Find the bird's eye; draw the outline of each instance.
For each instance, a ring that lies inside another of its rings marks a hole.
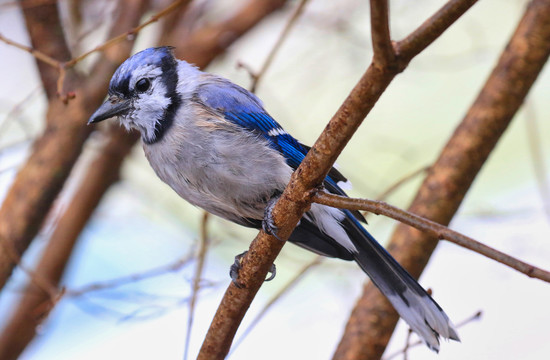
[[[141,78],[143,79],[138,80],[135,86],[135,88],[138,92],[142,93],[146,91],[150,88],[150,83],[149,79],[145,78]]]

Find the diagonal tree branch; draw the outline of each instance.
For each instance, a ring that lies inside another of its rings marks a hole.
[[[419,190],[415,199],[410,207],[409,211],[444,225],[448,224],[462,201],[466,192],[485,161],[521,104],[547,60],[550,52],[550,0],[535,0],[530,3],[519,25],[478,97],[445,147]],[[368,283],[349,320],[344,334],[333,359],[370,359],[380,358],[394,329],[398,316],[389,303],[379,293],[373,285]],[[388,249],[405,268],[415,277],[419,277],[438,241],[437,238],[400,224],[391,239]],[[401,44],[406,53],[414,53],[413,48],[424,46],[425,42],[417,37],[410,37]],[[430,24],[424,24],[421,28],[429,28]]]
[[[404,39],[395,44],[395,50],[401,61],[408,63],[414,57],[420,53],[436,39],[471,7],[479,0],[449,0],[446,4],[414,31]],[[406,64],[401,63],[401,66],[405,66]]]
[[[396,66],[386,67],[371,64],[329,123],[292,177],[287,187],[273,210],[273,218],[279,230],[278,235],[280,239],[287,239],[310,204],[315,188],[322,182],[332,165],[351,137],[391,81],[402,68]],[[251,244],[249,251],[242,260],[242,267],[239,273],[240,288],[231,283],[226,291],[210,327],[199,354],[199,359],[223,359],[228,352],[236,331],[246,312],[267,274],[269,268],[285,243],[265,234],[262,230]],[[457,18],[449,17],[442,20],[446,27],[450,26]],[[438,37],[431,32],[426,35],[430,43]]]

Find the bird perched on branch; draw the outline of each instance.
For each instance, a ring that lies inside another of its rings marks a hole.
[[[117,69],[110,82],[108,99],[91,117],[88,123],[96,123],[115,116],[124,127],[140,130],[146,157],[159,177],[188,202],[211,213],[244,226],[255,228],[266,227],[272,232],[269,207],[283,191],[292,173],[301,163],[309,149],[290,135],[267,113],[259,99],[255,95],[224,78],[203,72],[184,61],[175,59],[171,47],[148,48],[129,58]],[[333,208],[313,203],[290,237],[290,242],[322,255],[348,260],[355,260],[392,304],[400,315],[431,349],[439,351],[439,336],[448,339],[459,340],[458,335],[448,317],[440,307],[427,293],[360,224],[364,219],[359,212]],[[331,193],[345,195],[340,185],[347,180],[334,167],[325,179],[323,186]]]

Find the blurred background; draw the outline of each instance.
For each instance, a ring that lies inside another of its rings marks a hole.
[[[182,200],[155,176],[138,144],[124,163],[120,181],[110,188],[79,238],[62,282],[67,290],[42,325],[20,359],[181,359],[184,351],[197,250],[203,213]],[[523,0],[484,0],[471,9],[394,80],[337,161],[339,168],[354,184],[350,196],[376,198],[400,180],[419,172],[384,198],[389,203],[406,209],[425,175],[420,170],[432,164],[479,91],[514,30],[528,2]],[[462,343],[443,343],[439,356],[420,345],[408,351],[410,359],[541,359],[549,356],[550,286],[450,243],[441,242],[420,281],[457,324],[482,310],[482,318],[459,327]],[[526,101],[476,179],[450,227],[509,254],[546,269],[550,268],[550,205],[548,197],[550,166],[549,123],[550,71],[547,67],[540,75]],[[371,61],[368,2],[356,0],[310,0],[255,91],[271,115],[300,141],[311,146]],[[232,352],[229,359],[330,359],[361,289],[366,277],[355,264],[327,258],[306,273],[295,286],[278,298],[262,320]],[[15,175],[32,149],[32,141],[42,132],[47,104],[33,57],[24,51],[0,42],[0,201],[5,196]],[[257,232],[211,216],[207,221],[209,244],[190,336],[189,357],[194,359],[229,280],[228,271],[235,255],[247,249]],[[211,63],[206,70],[228,78],[248,89],[252,79],[246,68],[259,71],[298,3],[291,1],[250,30]],[[80,54],[103,42],[113,18],[114,1],[80,1],[87,17],[81,18],[77,33],[72,31],[71,1],[59,1],[73,55]],[[31,269],[44,248],[54,226],[83,173],[105,137],[108,126],[94,132],[47,222],[21,261]],[[237,339],[262,309],[315,255],[288,243],[277,260],[277,278],[262,287],[244,321]],[[391,0],[391,38],[402,39],[446,2],[439,0]],[[15,2],[0,0],[0,34],[19,43],[30,45],[22,13]],[[197,18],[195,26],[228,18],[246,2],[193,1]],[[0,296],[0,330],[17,303],[28,275],[18,268]],[[396,225],[392,219],[369,215],[369,231],[384,245]],[[153,45],[161,28],[161,21],[139,31],[133,53]],[[406,343],[407,328],[401,320],[385,355],[401,350]],[[167,5],[169,1],[156,1],[143,20]],[[96,53],[78,66],[88,72]]]

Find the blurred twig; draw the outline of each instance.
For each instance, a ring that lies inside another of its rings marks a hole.
[[[410,332],[409,332],[406,345],[403,349],[390,354],[386,357],[383,358],[383,360],[390,360],[395,358],[401,355],[405,355],[409,349],[419,346],[425,343],[421,340],[417,340],[411,343],[409,340]],[[479,320],[482,316],[482,311],[480,310],[474,314],[467,318],[456,324],[456,328],[461,328],[470,323],[474,321]]]
[[[190,253],[171,263],[157,267],[138,273],[106,281],[92,283],[76,289],[66,289],[64,293],[66,297],[79,297],[92,292],[104,290],[122,286],[128,284],[154,277],[161,276],[170,272],[174,272],[178,271],[189,263],[193,259],[194,255]]]
[[[112,37],[103,43],[88,51],[78,56],[67,61],[60,61],[35,48],[29,47],[11,40],[0,34],[0,40],[7,44],[28,52],[37,59],[46,64],[58,70],[57,86],[56,86],[57,94],[63,102],[67,102],[75,96],[74,92],[70,91],[66,93],[63,91],[66,75],[66,71],[74,66],[92,53],[102,51],[111,46],[129,38],[134,37],[144,28],[160,19],[184,4],[188,3],[191,0],[176,0],[165,8],[153,15],[145,22],[131,29]]]
[[[193,279],[191,295],[189,303],[189,310],[184,352],[184,359],[188,358],[189,349],[194,318],[194,314],[196,302],[200,288],[201,280],[206,257],[209,243],[207,228],[209,215],[207,212],[203,212],[200,229],[200,234],[199,245],[196,258],[197,259],[195,273]]]
[[[550,180],[548,176],[543,148],[540,140],[542,136],[537,123],[537,118],[532,109],[532,106],[526,106],[526,124],[529,148],[531,156],[535,177],[541,197],[542,205],[546,215],[547,221],[550,225]]]
[[[250,87],[251,92],[255,93],[259,82],[271,64],[282,45],[287,38],[291,30],[302,13],[305,7],[309,0],[301,0],[289,19],[279,37],[267,56],[266,59],[261,68],[256,74],[247,66],[243,64],[239,63],[239,66],[245,68],[248,72],[252,78],[252,83]]]
[[[32,98],[33,99],[40,91],[42,88],[38,86],[34,89],[26,96],[20,101],[12,107],[12,108],[6,115],[4,119],[0,124],[0,136],[2,136],[6,128],[10,121],[9,120],[19,114],[22,113]],[[21,128],[25,135],[26,140],[29,140],[31,137],[30,130],[20,121],[15,121]]]
[[[388,187],[382,192],[376,196],[376,200],[382,200],[386,199],[389,195],[408,182],[417,176],[426,172],[430,170],[430,166],[424,166],[404,176],[394,183]]]

